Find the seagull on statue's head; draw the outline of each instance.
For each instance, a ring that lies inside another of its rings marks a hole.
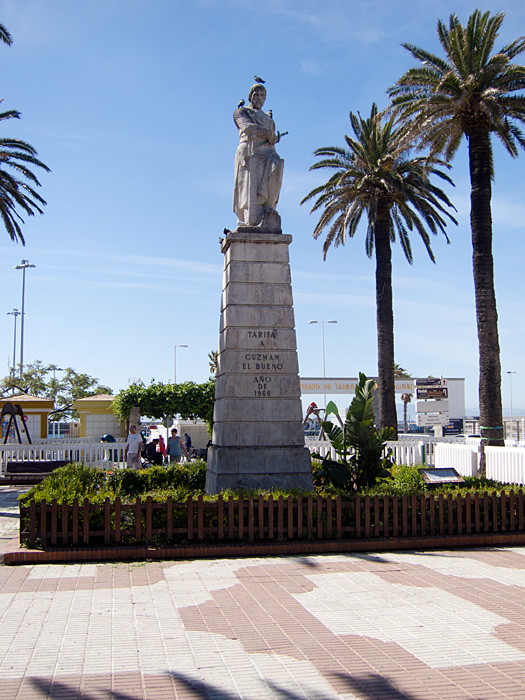
[[[255,82],[262,84],[264,84],[266,81],[256,75],[254,77]]]

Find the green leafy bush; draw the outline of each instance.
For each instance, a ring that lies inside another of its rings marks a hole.
[[[76,497],[80,501],[87,497],[93,503],[102,503],[107,496],[113,501],[117,496],[126,501],[145,496],[157,491],[180,495],[198,494],[204,491],[206,474],[206,462],[200,460],[165,467],[157,466],[137,471],[125,469],[121,470],[106,471],[80,464],[71,464],[58,468],[48,477],[20,497],[21,505],[28,505],[32,499],[39,501],[43,499],[49,502],[55,497],[59,503],[65,502],[71,504]]]
[[[20,501],[26,506],[33,498],[38,501],[44,499],[49,502],[54,498],[72,505],[74,498],[81,499],[88,498],[96,501],[101,491],[105,492],[107,488],[105,472],[96,468],[72,463],[54,470],[48,477],[21,496]]]
[[[391,472],[391,477],[386,481],[391,483],[396,493],[401,494],[406,494],[421,493],[425,491],[425,483],[417,467],[413,465],[394,465]]]

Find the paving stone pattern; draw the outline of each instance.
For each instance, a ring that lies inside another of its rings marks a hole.
[[[0,700],[72,698],[126,700],[174,699],[179,700],[468,700],[525,699],[525,547],[488,550],[304,556],[131,564],[57,564],[0,568]],[[12,535],[15,517],[0,493],[0,509],[7,524],[0,531]]]

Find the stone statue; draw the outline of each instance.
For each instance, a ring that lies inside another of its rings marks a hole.
[[[238,219],[238,226],[257,227],[267,230],[280,231],[280,218],[276,210],[281,187],[284,163],[275,150],[275,144],[280,140],[281,134],[275,131],[275,124],[270,112],[266,115],[262,110],[266,97],[266,89],[260,82],[251,87],[249,94],[249,107],[242,105],[235,110],[233,117],[239,132],[239,143],[235,157],[235,177],[233,207]]]

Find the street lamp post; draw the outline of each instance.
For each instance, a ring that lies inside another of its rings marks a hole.
[[[510,394],[510,416],[508,417],[512,418],[513,411],[512,396],[512,375],[517,373],[514,371],[507,371],[508,376],[509,374]]]
[[[28,260],[22,260],[20,265],[14,266],[14,269],[22,269],[23,273],[22,290],[21,320],[21,329],[20,352],[20,377],[22,376],[23,370],[23,357],[24,335],[25,302],[25,277],[26,269],[30,268],[34,268],[37,266],[30,264]]]
[[[336,320],[330,320],[326,321],[322,320],[321,321],[315,320],[311,320],[307,322],[310,324],[315,324],[322,323],[322,351],[323,373],[323,379],[327,378],[326,377],[325,362],[325,332],[324,328],[326,323],[335,324],[339,322]],[[325,404],[324,408],[326,409],[326,392],[324,392],[324,404]],[[323,381],[323,389],[325,383]]]
[[[177,347],[182,348],[186,348],[189,346],[186,344],[181,344],[177,345],[174,345],[174,384],[178,383],[177,382],[176,375],[176,363]]]
[[[14,379],[16,372],[16,333],[17,317],[22,313],[17,309],[13,309],[12,312],[7,312],[7,315],[12,315],[14,318],[14,330],[13,353],[13,359],[11,372]]]

